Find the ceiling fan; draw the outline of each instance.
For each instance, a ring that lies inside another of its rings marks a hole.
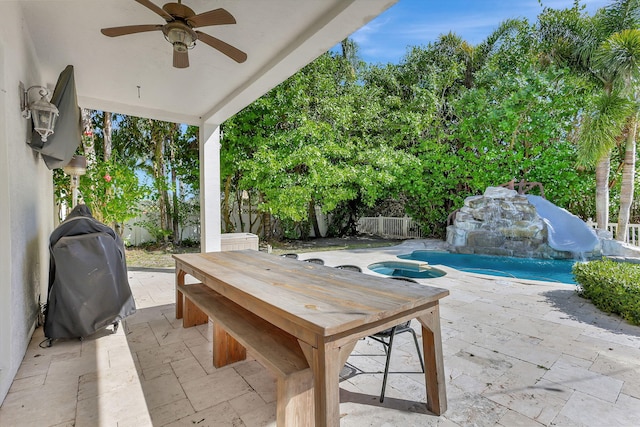
[[[164,4],[161,8],[148,0],[134,0],[164,18],[166,24],[135,25],[106,28],[101,29],[102,34],[111,37],[161,30],[165,37],[173,46],[173,66],[177,68],[187,68],[189,65],[188,50],[194,47],[197,39],[219,51],[239,63],[244,62],[247,58],[246,53],[210,35],[194,29],[207,26],[231,24],[235,24],[236,20],[226,9],[220,8],[197,14],[190,8],[182,4],[181,0],[176,3],[172,2]]]

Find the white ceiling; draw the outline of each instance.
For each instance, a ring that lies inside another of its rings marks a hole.
[[[183,0],[196,14],[222,7],[235,17],[237,24],[203,27],[198,29],[230,44],[247,53],[247,61],[239,64],[200,41],[189,53],[190,68],[177,69],[172,66],[172,47],[159,31],[110,38],[100,34],[100,28],[141,24],[165,24],[161,17],[133,0],[19,0],[24,10],[25,24],[32,37],[45,82],[53,87],[60,72],[69,64],[74,65],[79,105],[83,107],[191,124],[219,124],[228,118],[392,5],[398,0]],[[165,3],[160,0],[153,0],[159,7]]]

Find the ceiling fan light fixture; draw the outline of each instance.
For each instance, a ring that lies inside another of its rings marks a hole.
[[[189,49],[193,48],[197,39],[196,33],[186,25],[178,22],[175,22],[164,25],[163,31],[166,40],[170,42],[173,46],[175,51],[180,52],[185,52]]]

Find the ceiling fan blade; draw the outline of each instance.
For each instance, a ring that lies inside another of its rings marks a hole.
[[[202,27],[216,25],[235,24],[236,22],[235,18],[227,11],[222,8],[217,9],[206,12],[187,18],[188,25],[189,23],[192,28]]]
[[[187,68],[189,65],[188,51],[180,52],[179,52],[175,50],[173,52],[173,66],[176,68]]]
[[[144,32],[154,31],[162,29],[163,25],[155,24],[150,25],[138,25],[115,27],[101,29],[102,34],[106,36],[113,37]]]
[[[148,0],[135,0],[135,1],[151,10],[162,17],[168,22],[170,22],[174,21],[174,19],[171,15],[161,8],[150,1]]]
[[[199,40],[218,50],[232,59],[239,63],[242,63],[246,61],[247,57],[246,53],[245,53],[234,47],[214,37],[196,30],[196,32]]]

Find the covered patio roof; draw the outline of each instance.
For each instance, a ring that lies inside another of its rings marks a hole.
[[[0,224],[0,278],[7,285],[0,288],[0,402],[4,399],[36,326],[41,301],[46,301],[49,256],[48,238],[54,226],[53,186],[51,173],[38,154],[25,144],[32,125],[22,117],[23,88],[34,86],[54,87],[62,70],[73,65],[79,107],[200,126],[201,247],[208,251],[220,250],[220,124],[388,8],[398,0],[184,0],[184,4],[198,14],[224,7],[237,23],[196,28],[247,53],[246,61],[237,62],[200,41],[189,52],[189,68],[174,68],[172,46],[158,30],[117,37],[107,37],[100,32],[102,28],[136,25],[164,25],[166,21],[158,12],[166,0],[120,0],[1,0],[0,8],[3,23],[0,27],[0,195],[5,207]]]
[[[196,125],[221,123],[257,98],[394,4],[398,0],[272,0],[266,1],[244,0],[187,0],[183,2],[197,14],[222,7],[236,19],[237,24],[200,27],[201,31],[222,40],[246,53],[247,60],[240,64],[200,41],[189,52],[190,67],[182,69],[172,67],[172,47],[159,30],[117,37],[107,37],[100,32],[101,28],[143,24],[165,24],[163,18],[135,0],[53,0],[41,1],[21,0],[25,19],[24,25],[31,36],[36,54],[40,62],[43,81],[53,86],[59,73],[69,64],[75,67],[78,101],[81,107]],[[154,0],[160,8],[165,1]]]

